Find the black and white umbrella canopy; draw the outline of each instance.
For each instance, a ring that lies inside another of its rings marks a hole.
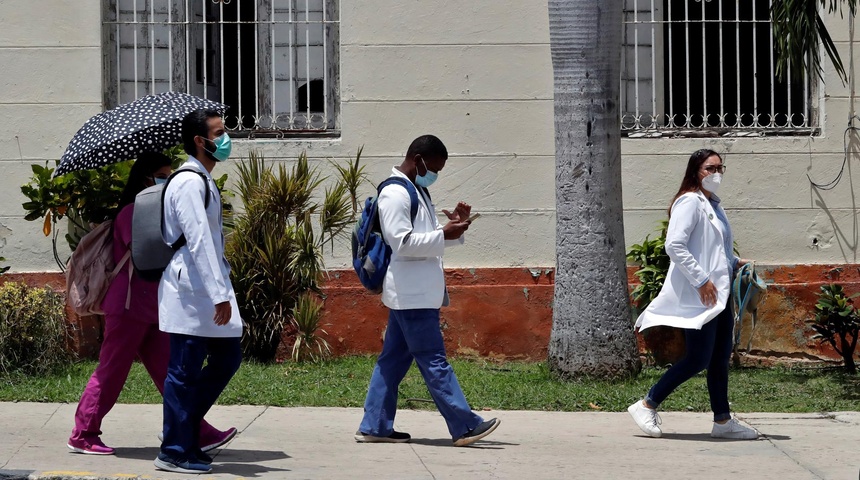
[[[181,144],[181,120],[189,113],[198,109],[209,109],[217,111],[223,115],[227,107],[221,103],[178,92],[167,92],[147,96],[96,115],[89,119],[74,136],[70,142],[54,174],[56,176],[78,170],[91,169],[122,161],[133,159],[143,152],[150,151],[160,151]]]

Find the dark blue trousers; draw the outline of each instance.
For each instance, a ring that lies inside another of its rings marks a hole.
[[[383,349],[378,359],[372,375],[364,407],[364,415],[359,428],[361,432],[376,436],[387,436],[392,434],[397,405],[398,387],[414,360],[437,407],[447,424],[452,439],[457,439],[483,422],[482,418],[473,412],[467,402],[453,369],[447,360],[440,324],[439,309],[413,309],[409,310],[391,310],[385,335]]]
[[[170,358],[163,396],[163,441],[160,451],[173,459],[180,461],[194,459],[200,447],[198,435],[200,423],[238,369],[241,362],[241,346],[239,337],[222,338],[212,338],[170,333]]]
[[[729,363],[732,350],[733,317],[728,305],[718,316],[704,325],[701,330],[685,329],[686,349],[685,357],[667,370],[660,379],[651,389],[646,399],[651,405],[658,406],[680,385],[703,370],[707,368],[707,383],[711,407],[714,414],[714,421],[727,420],[731,418],[727,392],[728,386]]]

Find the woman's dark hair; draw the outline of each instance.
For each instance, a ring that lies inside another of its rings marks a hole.
[[[673,198],[669,205],[668,213],[671,218],[671,209],[677,199],[685,193],[697,191],[701,189],[701,181],[699,178],[699,171],[703,163],[712,156],[717,156],[722,162],[722,157],[715,151],[708,149],[701,149],[696,151],[690,156],[682,183],[678,191]]]
[[[193,140],[197,135],[207,139],[209,132],[208,119],[221,116],[217,111],[208,109],[199,109],[189,113],[183,118],[181,130],[181,136],[185,153],[192,156],[197,154],[196,145]]]
[[[119,201],[117,213],[125,206],[134,202],[136,195],[147,187],[144,183],[145,179],[153,176],[156,171],[163,167],[172,165],[172,160],[167,156],[158,152],[144,152],[138,156],[130,171],[128,179]]]

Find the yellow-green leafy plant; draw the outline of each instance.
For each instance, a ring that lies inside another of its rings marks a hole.
[[[303,359],[307,348],[324,345],[318,335],[322,333],[318,317],[310,315],[316,311],[308,295],[321,303],[322,295],[320,284],[324,275],[323,248],[348,232],[355,220],[357,202],[350,186],[357,186],[364,174],[358,155],[332,178],[322,175],[317,168],[312,168],[304,152],[293,164],[267,162],[259,153],[251,152],[247,160],[238,164],[234,189],[243,207],[234,214],[234,225],[227,238],[226,254],[231,266],[231,278],[236,294],[240,313],[246,324],[243,339],[243,351],[246,356],[265,362],[274,359],[282,337],[295,334],[299,346],[293,349]],[[328,352],[327,348],[318,348],[313,358],[320,358]],[[299,304],[300,298],[308,298],[305,303]]]
[[[64,299],[62,295],[48,288],[35,288],[19,282],[6,282],[0,288],[0,373],[7,375],[11,373],[39,374],[51,371],[58,366],[67,362],[70,356],[66,348],[67,336],[65,321]]]

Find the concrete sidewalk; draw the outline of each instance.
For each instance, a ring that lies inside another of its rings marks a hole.
[[[860,412],[824,414],[743,414],[738,417],[766,436],[757,441],[730,441],[710,439],[710,414],[663,412],[664,439],[644,437],[627,413],[568,413],[509,411],[482,412],[483,416],[503,419],[500,428],[485,440],[467,448],[453,448],[443,421],[437,412],[403,410],[398,413],[396,427],[414,436],[410,444],[357,444],[352,437],[361,418],[361,409],[315,408],[287,408],[248,406],[216,406],[207,418],[219,428],[235,426],[241,431],[223,450],[216,451],[213,473],[201,476],[174,474],[155,470],[152,461],[158,453],[161,405],[117,405],[105,420],[103,440],[118,451],[114,457],[71,454],[66,447],[76,405],[70,404],[0,403],[0,479],[16,478],[45,479],[224,479],[247,478],[274,479],[437,479],[446,478],[563,479],[718,479],[739,478],[762,479],[857,479],[860,462]]]

